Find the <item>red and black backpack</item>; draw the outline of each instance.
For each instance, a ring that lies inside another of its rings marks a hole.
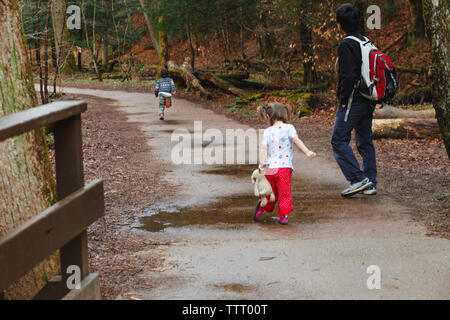
[[[390,58],[377,48],[366,36],[364,41],[353,36],[349,36],[345,38],[357,41],[360,45],[362,57],[361,74],[361,78],[358,86],[361,95],[370,100],[381,103],[391,100],[394,96],[398,88],[399,83],[397,74]]]

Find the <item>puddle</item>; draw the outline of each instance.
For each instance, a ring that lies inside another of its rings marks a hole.
[[[254,224],[253,217],[257,199],[250,190],[249,193],[219,198],[207,205],[189,206],[185,207],[159,208],[153,215],[140,217],[140,224],[137,228],[151,232],[162,232],[168,229],[198,226],[214,226],[214,228],[223,230],[242,229],[249,225]],[[343,199],[334,187],[315,184],[307,179],[299,179],[298,177],[293,179],[293,192],[292,196],[294,209],[290,217],[290,225],[321,223],[334,219],[343,221],[351,219],[372,219],[370,207],[373,203],[372,199],[357,196],[351,199]],[[226,165],[214,166],[204,169],[199,173],[214,175],[220,175],[238,178],[244,183],[251,184],[250,179],[251,175],[256,165]],[[265,226],[276,225],[278,206],[277,204],[273,213],[264,213],[259,219],[257,223]],[[356,202],[355,205],[349,206],[349,202]]]
[[[158,130],[158,131],[171,134],[174,133],[175,129],[166,129],[162,130]],[[192,135],[194,134],[194,131],[190,129],[184,129],[188,131],[186,132],[190,132],[188,133]]]
[[[236,177],[243,178],[247,177],[249,182],[253,171],[257,168],[257,164],[253,164],[249,165],[247,164],[245,165],[230,165],[215,167],[214,168],[201,171],[202,173],[214,175],[218,175],[231,176]]]
[[[239,293],[246,293],[256,291],[256,288],[249,286],[237,283],[232,283],[228,284],[217,284],[213,285],[215,288],[224,289],[224,290]]]
[[[176,210],[162,211],[155,215],[143,217],[140,220],[141,226],[138,228],[153,232],[160,232],[168,228],[192,226],[197,225],[217,225],[217,227],[226,229],[231,228],[237,228],[237,225],[253,223],[252,216],[255,204],[255,198],[252,196],[234,196],[209,205],[195,208],[177,208]]]
[[[205,206],[193,207],[177,208],[173,210],[161,211],[155,215],[141,217],[139,229],[145,230],[151,232],[161,232],[168,228],[178,228],[194,226],[213,226],[218,229],[228,230],[235,229],[240,229],[247,225],[256,223],[253,220],[253,214],[257,200],[252,194],[225,198]],[[306,199],[302,196],[294,194],[293,199],[294,210],[290,219],[290,224],[307,223],[315,223],[332,219],[347,219],[360,217],[361,213],[355,210],[354,212],[344,210],[346,202],[344,200],[325,198],[310,198]],[[257,223],[262,224],[272,224],[276,223],[277,215],[277,205],[273,213],[264,213],[259,219]],[[318,202],[321,204],[319,208],[317,206]]]
[[[152,115],[148,112],[131,112],[130,111],[129,116],[150,116]]]
[[[192,124],[192,121],[184,120],[175,120],[167,119],[163,121],[161,121],[162,124],[173,125],[191,124]]]

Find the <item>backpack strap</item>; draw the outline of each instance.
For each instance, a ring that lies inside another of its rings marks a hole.
[[[371,44],[373,45],[374,43],[374,41],[370,40],[366,37],[364,37],[365,40],[364,41],[354,36],[348,36],[343,39],[351,39],[357,41],[362,46],[364,46],[370,43]]]

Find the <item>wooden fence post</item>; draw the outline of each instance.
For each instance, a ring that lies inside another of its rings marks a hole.
[[[59,101],[53,103],[23,111],[0,118],[0,141],[46,126],[54,125],[55,132],[56,166],[56,175],[58,203],[40,213],[0,239],[0,265],[2,272],[0,276],[0,300],[5,299],[2,291],[41,261],[59,249],[62,276],[56,276],[49,280],[45,286],[33,299],[38,300],[61,299],[101,299],[98,274],[89,274],[88,263],[87,228],[105,213],[103,189],[103,183],[99,181],[92,182],[86,188],[84,184],[82,138],[81,115],[87,108],[87,104],[82,101]],[[81,273],[81,288],[76,290],[69,290],[67,283],[68,276],[67,271],[67,266],[79,266]]]
[[[79,114],[65,120],[55,123],[55,145],[57,193],[59,201],[84,186],[82,143],[81,115]],[[83,280],[88,274],[87,232],[85,231],[79,235],[60,249],[61,268],[64,284],[67,278],[66,270],[68,266],[73,265],[79,266],[81,270],[81,276]]]

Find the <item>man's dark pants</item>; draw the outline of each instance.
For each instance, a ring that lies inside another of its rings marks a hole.
[[[335,158],[347,180],[352,184],[361,181],[367,177],[376,187],[377,181],[377,171],[375,150],[372,139],[372,123],[374,107],[366,103],[354,101],[351,106],[347,121],[345,121],[345,116],[348,106],[344,109],[340,104],[337,112],[331,141]],[[356,146],[363,159],[363,169],[361,170],[360,166],[349,144],[351,140],[351,131],[355,129]]]

